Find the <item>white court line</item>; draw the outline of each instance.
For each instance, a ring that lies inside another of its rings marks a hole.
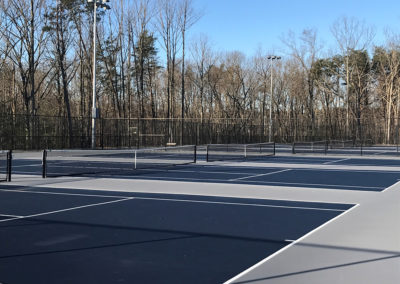
[[[283,169],[285,170],[274,171],[276,172],[271,172],[263,174],[259,174],[250,176],[244,177],[233,179],[227,180],[230,181],[236,181],[241,180],[248,179],[256,177],[271,175],[283,172],[290,171],[293,169]]]
[[[376,187],[352,185],[346,185],[326,184],[322,184],[302,183],[296,183],[282,182],[262,181],[247,181],[248,183],[259,184],[267,185],[271,184],[284,185],[300,185],[305,187],[312,186],[323,186],[335,189],[340,189],[344,187],[349,188],[357,188],[374,189],[378,189],[382,190],[382,188],[380,187]]]
[[[335,172],[350,173],[348,172],[355,173],[370,173],[389,174],[394,174],[392,173],[398,174],[400,170],[374,170],[370,169],[364,170],[345,169],[329,168],[298,168],[292,170],[307,171],[314,171],[331,172]],[[353,164],[355,165],[351,165],[352,167],[356,166],[361,167],[366,166],[362,164],[356,165],[358,164]],[[366,167],[375,167],[379,168],[383,166],[366,165],[368,166]],[[338,165],[341,166],[343,165]]]
[[[17,165],[12,165],[13,168],[17,168],[30,167],[37,167],[42,166],[42,163],[35,163],[37,164],[33,164]]]
[[[342,213],[318,227],[303,236],[295,241],[286,246],[262,260],[236,276],[223,283],[226,284],[230,284],[237,280],[241,277],[248,273],[267,262],[269,260],[301,241],[312,234],[343,216],[353,210],[360,205],[358,204],[357,204],[345,212]]]
[[[321,184],[299,183],[280,182],[264,181],[243,181],[244,183],[248,183],[264,185],[270,185],[285,186],[289,186],[294,185],[306,187],[311,186],[318,186],[329,187],[329,189],[342,189],[343,187],[350,188],[358,188],[373,189],[377,189],[382,190],[382,187],[375,187],[346,185],[326,184]],[[188,178],[170,177],[160,176],[162,177],[155,176],[151,176],[147,177],[143,176],[136,176],[135,180],[156,180],[179,181],[202,182],[218,182],[225,183],[230,180],[219,179],[199,178]],[[118,175],[119,177],[132,178],[132,176],[126,176]],[[327,189],[325,188],[318,188],[321,189]],[[237,181],[240,182],[240,180]]]
[[[145,199],[174,200],[182,200],[184,199],[163,198],[165,199],[160,198],[144,197],[133,196],[117,195],[112,195],[90,194],[68,193],[58,192],[41,191],[37,191],[10,189],[0,189],[0,192],[25,193],[56,195],[75,196],[89,197],[112,198],[124,198]],[[199,195],[195,195],[184,193],[167,193],[163,192],[159,193],[148,193],[151,194],[157,194],[175,196],[177,195],[182,196],[192,196],[194,197]],[[242,197],[222,196],[218,196],[220,195],[214,196],[202,195],[200,196],[209,197],[231,198],[236,199],[247,199]],[[330,202],[318,202],[318,203],[341,204],[347,204],[343,202],[328,201]],[[309,203],[309,200],[297,200],[294,202],[300,202]],[[82,189],[80,190],[93,191],[93,189]],[[258,199],[256,198],[246,198],[249,199]],[[116,192],[121,192],[116,190],[112,190]],[[130,192],[134,194],[138,192]],[[200,202],[206,202],[204,201],[197,201]],[[239,203],[231,202],[235,204]],[[303,206],[298,208],[304,208]],[[195,199],[191,201],[196,201]]]
[[[0,220],[0,224],[2,222],[6,222],[15,220],[19,220],[24,219],[31,218],[59,213],[63,212],[72,211],[74,210],[86,208],[98,206],[110,204],[120,202],[134,199],[133,197],[131,198],[127,198],[111,201],[99,203],[92,204],[80,206],[69,208],[53,211],[36,214],[29,215],[25,216],[21,216],[4,220]]]
[[[1,191],[8,191],[22,193],[29,193],[50,194],[57,195],[78,196],[91,197],[120,198],[124,198],[116,201],[110,201],[115,202],[132,199],[141,200],[149,200],[162,201],[179,202],[198,203],[213,204],[228,205],[245,206],[264,207],[293,209],[306,210],[327,211],[345,212],[348,209],[337,209],[314,207],[288,206],[278,205],[274,205],[251,203],[230,202],[214,201],[194,200],[186,199],[163,198],[149,197],[142,197],[134,196],[130,197],[120,196],[93,195],[87,194],[80,194],[58,193],[48,192],[28,191],[6,190],[0,190]],[[221,198],[227,198],[226,196]],[[18,215],[14,217],[19,217]]]
[[[326,162],[322,164],[326,165],[331,164],[333,163],[336,163],[348,160],[352,159],[350,158],[347,158],[343,159],[332,161]]]
[[[400,185],[400,180],[397,181],[397,182],[390,186],[384,189],[382,192],[384,192],[388,190],[392,190],[392,188],[396,187],[399,183]]]
[[[363,154],[371,155],[372,152],[372,155],[383,155],[387,153],[391,153],[395,151],[394,149],[392,150],[383,150],[385,151],[380,150],[368,149],[363,149]],[[394,154],[393,156],[395,156]]]
[[[23,193],[42,194],[54,195],[69,196],[89,197],[109,198],[129,198],[132,196],[112,195],[103,195],[89,194],[69,193],[57,192],[39,191],[21,190],[13,189],[7,190],[9,189],[0,189],[0,192]]]
[[[0,217],[4,217],[11,218],[9,217],[14,218],[20,218],[24,216],[12,215],[4,214],[0,214]]]
[[[152,200],[169,201],[173,201],[177,202],[179,201],[186,202],[209,203],[223,204],[242,205],[259,206],[276,207],[304,209],[326,210],[330,210],[330,209],[314,207],[298,207],[266,205],[262,204],[252,203],[226,202],[218,202],[198,200],[167,198],[145,197],[135,196],[113,195],[88,194],[70,193],[56,192],[40,191],[36,191],[9,189],[0,189],[0,192],[23,193],[33,194],[54,195],[68,196],[89,197],[110,198],[135,199]],[[242,197],[218,196],[212,196],[210,197],[230,198],[243,199],[247,199]],[[158,194],[175,195],[189,195],[187,194],[160,193]],[[299,202],[310,203],[306,199],[305,201],[294,201]],[[338,211],[346,211],[341,209],[331,209]],[[337,202],[335,203],[341,204],[345,204],[342,202]],[[329,204],[333,204],[336,202],[328,202]],[[203,197],[209,197],[208,195]],[[323,201],[318,203],[324,203]],[[90,190],[89,188],[85,190]]]
[[[211,171],[193,170],[179,170],[171,169],[167,170],[157,169],[149,169],[146,171],[144,168],[143,170],[139,169],[137,170],[141,171],[145,171],[148,172],[148,171],[153,172],[165,172],[184,173],[195,173],[214,174],[219,174],[236,175],[249,174],[251,173],[232,172],[226,171]]]
[[[150,198],[142,197],[135,197],[136,200],[147,200],[164,201],[177,202],[198,203],[210,204],[227,205],[241,206],[258,207],[278,208],[293,209],[306,210],[327,211],[343,212],[347,210],[348,209],[332,209],[328,208],[308,207],[295,206],[273,205],[264,204],[250,203],[242,203],[230,202],[208,201],[196,200],[178,199],[158,198],[154,198],[148,197]]]

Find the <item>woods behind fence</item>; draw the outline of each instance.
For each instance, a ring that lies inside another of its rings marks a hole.
[[[272,62],[271,52],[260,49],[250,56],[237,51],[216,51],[207,36],[190,34],[191,29],[203,15],[190,0],[161,0],[111,1],[111,11],[97,13],[96,62],[93,62],[93,4],[83,0],[1,0],[0,5],[0,139],[2,148],[24,149],[50,147],[55,148],[89,147],[91,126],[93,82],[93,64],[97,63],[96,100],[101,116],[97,119],[96,140],[97,147],[141,147],[168,143],[187,144],[257,142],[269,140],[288,142],[299,140],[333,139],[372,140],[376,143],[397,143],[400,113],[400,43],[397,33],[387,33],[386,42],[378,46],[374,42],[375,31],[366,23],[353,18],[342,17],[332,23],[331,34],[336,46],[329,49],[323,46],[316,29],[305,29],[299,35],[289,32],[280,38],[283,48],[282,59]]]

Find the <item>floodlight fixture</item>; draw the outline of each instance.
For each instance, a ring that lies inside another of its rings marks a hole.
[[[268,55],[267,58],[267,59],[274,60],[280,60],[281,58],[281,56],[272,55]]]

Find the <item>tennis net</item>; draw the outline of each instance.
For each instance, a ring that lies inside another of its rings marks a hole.
[[[164,167],[188,164],[196,162],[196,146],[190,145],[185,146],[154,148],[134,150],[134,149],[120,150],[45,150],[43,153],[43,177],[73,176],[102,174],[105,175],[128,175],[139,169],[143,169],[160,168]]]
[[[271,156],[275,155],[275,142],[268,142],[266,143],[242,144],[211,144],[207,145],[207,162],[229,160],[234,160],[255,158],[259,158],[265,156]]]
[[[293,154],[310,153],[321,153],[326,154],[328,149],[328,141],[324,140],[320,141],[308,142],[294,142],[292,146],[292,152]]]
[[[354,141],[352,140],[330,140],[329,143],[329,149],[341,149],[354,147]]]
[[[0,151],[0,182],[9,181],[11,181],[11,151]]]

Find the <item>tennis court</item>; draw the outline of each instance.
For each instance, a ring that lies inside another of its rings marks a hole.
[[[26,283],[33,279],[39,283],[113,283],[120,282],[133,283],[222,283],[252,265],[349,209],[350,205],[340,205],[262,200],[218,198],[195,198],[190,196],[140,195],[131,194],[117,195],[74,191],[57,194],[23,189],[25,191],[1,191],[1,244],[9,243],[12,239],[12,246],[1,247],[0,274],[4,283]],[[284,222],[287,226],[280,226]]]
[[[98,163],[91,156],[69,159],[63,166],[63,176],[43,178],[42,153],[16,153],[13,162],[13,182],[0,185],[0,275],[0,283],[26,283],[34,279],[38,283],[277,283],[316,283],[323,277],[335,283],[337,272],[348,274],[355,280],[376,281],[368,272],[376,264],[382,272],[378,278],[385,283],[396,283],[400,275],[394,268],[398,263],[400,231],[397,225],[399,189],[400,161],[394,158],[287,155],[266,156],[258,159],[250,159],[206,162],[205,154],[200,152],[192,163],[192,152],[185,149],[179,158],[167,158],[171,162],[179,161],[177,166],[139,168],[132,171],[93,171],[70,175],[64,173],[80,167],[82,160]],[[107,159],[125,159],[115,153],[107,153]],[[47,163],[48,171],[60,172]],[[112,169],[119,169],[122,163],[117,163]],[[159,159],[152,155],[145,160]]]

